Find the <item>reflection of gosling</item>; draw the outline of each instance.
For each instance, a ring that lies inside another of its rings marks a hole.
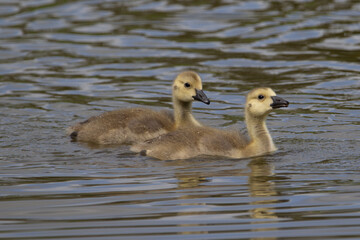
[[[132,150],[146,155],[165,160],[182,159],[190,158],[200,155],[209,155],[224,156],[232,158],[242,158],[260,155],[270,152],[275,151],[276,149],[265,123],[266,117],[274,108],[287,107],[289,103],[285,100],[276,96],[275,92],[269,88],[258,88],[251,91],[247,96],[245,111],[246,123],[250,140],[236,132],[226,131],[203,126],[182,127],[177,130],[139,144],[133,146]]]
[[[179,74],[175,79],[172,86],[172,93],[174,113],[173,115],[166,111],[154,111],[150,109],[142,108],[136,108],[122,109],[104,113],[98,116],[92,117],[85,121],[68,128],[67,133],[71,137],[73,141],[79,141],[100,144],[113,144],[130,143],[136,141],[142,141],[153,138],[174,130],[182,125],[191,126],[202,126],[193,116],[191,111],[192,107],[192,101],[197,100],[210,105],[210,101],[202,90],[202,84],[200,76],[196,73],[191,71],[187,71]]]

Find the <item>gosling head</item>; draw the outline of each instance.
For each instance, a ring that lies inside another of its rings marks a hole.
[[[192,71],[186,71],[181,73],[174,79],[173,86],[172,85],[173,90],[173,94],[174,98],[182,102],[191,102],[195,100],[200,101],[206,104],[210,104],[210,101],[202,89],[202,82],[200,76],[196,73]]]
[[[277,94],[270,88],[257,88],[248,93],[247,97],[246,106],[246,111],[254,117],[266,117],[272,110],[276,108],[287,107],[290,103],[284,99],[275,95]]]

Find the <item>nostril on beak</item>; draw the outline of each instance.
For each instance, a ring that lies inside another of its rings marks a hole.
[[[280,97],[274,96],[272,96],[273,103],[269,105],[273,108],[277,108],[286,107],[289,105],[289,102],[286,100]]]

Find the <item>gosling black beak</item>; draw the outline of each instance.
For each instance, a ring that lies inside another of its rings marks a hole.
[[[271,96],[271,97],[273,101],[273,103],[269,105],[274,109],[277,108],[285,107],[288,107],[289,103],[289,102],[282,98],[277,96]]]
[[[196,93],[195,97],[194,95],[193,98],[195,100],[200,101],[208,105],[210,104],[210,101],[206,95],[202,90],[195,89]]]

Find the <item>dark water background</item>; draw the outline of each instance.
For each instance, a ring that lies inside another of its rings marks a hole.
[[[0,4],[0,239],[271,239],[360,239],[360,1],[348,0],[237,1],[231,0],[198,1],[154,0],[108,1],[2,0]],[[180,161],[159,161],[131,153],[127,147],[95,149],[69,141],[63,130],[73,123],[112,109],[135,106],[144,106],[171,110],[170,84],[177,73],[189,69],[199,72],[203,79],[205,91],[212,101],[210,107],[200,103],[193,104],[196,117],[205,124],[216,127],[244,128],[243,104],[245,94],[254,87],[268,86],[292,103],[289,108],[277,110],[268,118],[268,125],[279,151],[272,155],[257,158],[237,160],[218,158],[202,158]]]

